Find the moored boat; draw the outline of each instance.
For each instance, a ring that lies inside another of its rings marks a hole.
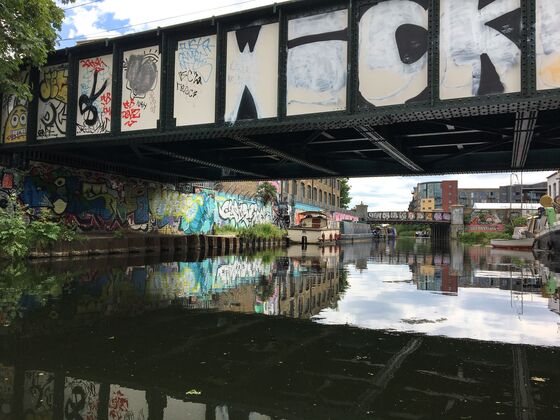
[[[288,239],[291,243],[302,244],[333,244],[339,239],[340,233],[337,222],[329,220],[325,214],[326,213],[316,211],[303,212],[301,221],[299,225],[287,229],[288,235]]]
[[[505,249],[522,250],[528,250],[532,249],[535,240],[536,239],[532,238],[512,239],[492,239],[491,242],[492,247]]]

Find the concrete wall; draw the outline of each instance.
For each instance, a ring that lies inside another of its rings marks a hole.
[[[246,227],[261,223],[271,223],[275,221],[275,212],[271,206],[264,206],[259,202],[241,197],[207,190],[193,194],[181,193],[174,186],[134,179],[128,179],[107,174],[36,163],[31,163],[27,171],[17,171],[0,167],[0,205],[7,202],[8,194],[15,194],[20,202],[28,208],[32,217],[53,216],[83,231],[114,231],[120,229],[144,232],[199,234],[210,232],[215,225],[221,226],[230,225],[238,227]]]

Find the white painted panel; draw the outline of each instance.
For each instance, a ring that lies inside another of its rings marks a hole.
[[[123,387],[115,384],[111,384],[108,411],[108,416],[109,420],[119,420],[123,419],[132,420],[144,420],[148,419],[149,410],[145,391],[141,391]]]
[[[410,56],[418,54],[418,51],[406,52],[406,46],[402,46],[400,51],[397,42],[397,33],[405,28],[409,28],[414,24],[414,30],[419,32],[418,39],[412,38],[407,46],[417,47],[427,45],[428,11],[415,2],[406,0],[392,0],[376,4],[367,10],[360,19],[359,26],[359,90],[362,96],[367,102],[376,106],[383,106],[401,104],[416,97],[426,89],[428,84],[427,50],[420,58]],[[426,30],[425,34],[422,29]]]
[[[347,64],[347,40],[337,38],[336,34],[342,32],[344,36],[348,21],[348,10],[342,10],[308,17],[296,19],[289,21],[288,39],[289,43],[287,66],[287,115],[297,115],[324,112],[337,111],[346,109]],[[308,36],[314,37],[310,39],[301,38]]]
[[[113,60],[112,55],[104,55],[106,56],[96,57],[80,60],[79,64],[77,106],[76,127],[76,135],[81,135],[102,134],[110,132],[111,126],[112,71],[113,71]]]
[[[482,75],[481,54],[487,54],[503,88],[501,92],[488,92],[491,93],[512,93],[520,91],[520,50],[514,42],[495,29],[488,26],[487,23],[515,11],[520,8],[520,0],[497,0],[478,10],[479,0],[442,0],[440,6],[440,99],[448,99],[477,96],[481,94],[480,90]],[[514,27],[503,28],[514,33]]]
[[[65,137],[66,133],[68,88],[67,86],[68,80],[68,64],[62,64],[60,65],[52,66],[41,69],[40,74],[38,106],[38,124],[37,139],[45,139]]]
[[[560,88],[560,1],[556,0],[537,0],[536,33],[537,73],[537,89],[542,90]]]
[[[129,131],[157,128],[160,110],[160,94],[161,58],[157,46],[123,52],[122,94],[121,115],[121,131]]]
[[[179,42],[177,51],[175,55],[174,109],[174,114],[177,126],[202,124],[215,122],[216,56],[216,35],[195,38]]]
[[[254,105],[256,115],[250,114],[259,119],[276,117],[278,102],[277,98],[278,84],[278,53],[279,27],[277,23],[261,25],[252,52],[249,43],[244,43],[240,48],[236,31],[229,32],[227,36],[227,64],[226,87],[226,104],[224,118],[226,122],[235,123],[240,115],[239,110],[244,111],[243,100],[244,91]]]
[[[100,387],[99,383],[81,379],[66,377],[65,380],[63,413],[64,411],[64,420],[87,419],[97,419],[98,415],[99,402],[99,391]]]
[[[167,405],[164,411],[164,420],[206,420],[206,405],[197,403],[187,402],[168,397],[167,398]]]

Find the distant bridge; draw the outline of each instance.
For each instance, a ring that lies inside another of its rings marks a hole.
[[[414,212],[392,211],[386,211],[382,212],[368,212],[368,223],[387,224],[451,224],[451,213],[447,212]]]
[[[376,176],[549,169],[557,169],[560,156],[558,113],[560,106],[560,42],[560,12],[555,1],[403,0],[372,1],[352,0],[296,0],[290,2],[110,39],[90,41],[51,55],[45,67],[22,72],[31,85],[35,100],[29,103],[7,95],[2,95],[0,165],[25,167],[32,160],[168,182]]]

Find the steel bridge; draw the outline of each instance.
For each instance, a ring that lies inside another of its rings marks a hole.
[[[560,43],[560,5],[550,0],[457,1],[449,0],[300,0],[105,40],[89,41],[51,55],[45,68],[22,71],[22,77],[30,83],[35,98],[29,103],[5,94],[2,98],[0,164],[16,167],[33,160],[168,182],[377,176],[552,169],[560,162],[560,128],[557,121],[560,102]]]
[[[451,224],[452,216],[450,212],[414,212],[392,211],[385,211],[381,212],[368,212],[368,223],[385,224],[441,224],[446,225]]]

